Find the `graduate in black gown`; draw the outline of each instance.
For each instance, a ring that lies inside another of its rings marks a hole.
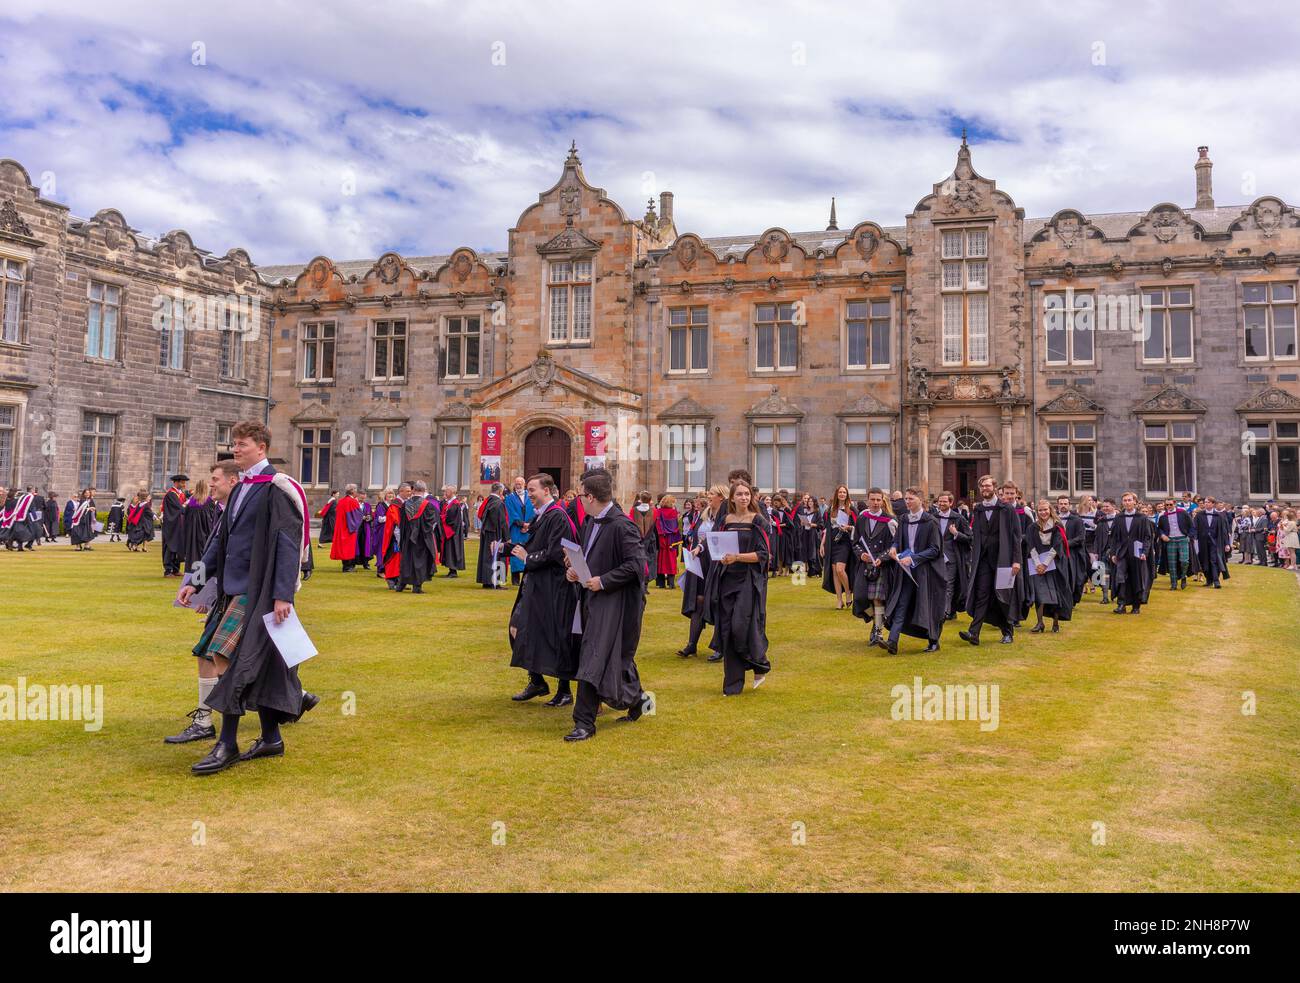
[[[906,512],[898,517],[897,533],[889,554],[898,567],[886,604],[885,617],[890,629],[885,648],[891,655],[897,653],[900,633],[927,639],[926,653],[938,651],[943,624],[946,619],[946,583],[943,571],[942,546],[938,520],[924,509],[924,502],[919,488],[907,488],[903,497]]]
[[[1094,536],[1094,547],[1097,554],[1102,575],[1101,604],[1108,604],[1115,580],[1114,566],[1110,559],[1109,543],[1113,532],[1114,521],[1118,511],[1113,498],[1104,498],[1101,503],[1099,513],[1096,519],[1096,528]]]
[[[1056,516],[1069,551],[1069,568],[1066,572],[1072,595],[1072,606],[1077,605],[1080,601],[1091,570],[1091,564],[1087,549],[1088,530],[1082,517],[1074,513],[1068,495],[1059,495],[1056,500]]]
[[[503,497],[503,486],[499,481],[491,485],[489,493],[482,503],[479,517],[481,522],[478,559],[476,570],[476,580],[485,589],[504,589],[504,578],[497,576],[497,563],[508,564],[509,519]]]
[[[573,730],[563,738],[571,743],[591,738],[596,732],[595,718],[601,702],[626,713],[619,721],[636,722],[647,706],[635,660],[646,599],[646,568],[640,532],[613,499],[613,484],[608,470],[597,468],[584,473],[580,481],[586,519],[580,532],[580,543],[591,578],[583,582],[571,568],[565,572],[577,602],[573,627],[580,635],[577,672],[578,690],[573,711]]]
[[[208,482],[200,478],[196,483],[195,489],[186,506],[183,528],[184,550],[183,549],[184,569],[188,573],[201,558],[216,521],[220,514],[220,505],[208,492]]]
[[[147,551],[148,544],[152,542],[155,530],[154,518],[150,496],[141,492],[134,495],[126,516],[126,541],[128,549],[132,551]]]
[[[727,510],[717,531],[735,531],[738,535],[738,552],[726,554],[711,566],[706,593],[706,621],[715,626],[715,636],[724,661],[723,691],[726,696],[743,693],[747,671],[753,671],[753,688],[762,685],[771,669],[766,631],[767,568],[770,546],[770,532],[756,505],[756,495],[751,484],[738,478],[731,486]]]
[[[186,488],[189,478],[184,473],[171,476],[172,486],[165,492],[162,504],[162,557],[165,577],[181,577],[181,566],[184,558],[185,542],[184,525],[186,508],[189,498]]]
[[[1211,497],[1207,496],[1203,504],[1194,511],[1192,525],[1192,534],[1195,546],[1193,547],[1200,562],[1200,568],[1205,577],[1204,587],[1221,588],[1220,579],[1226,572],[1224,526],[1215,510],[1215,500]]]
[[[823,589],[835,595],[838,609],[843,610],[852,605],[852,567],[854,563],[853,541],[855,537],[855,527],[858,517],[846,485],[838,485],[832,498],[818,548],[820,558],[823,562]],[[845,518],[841,525],[841,514]]]
[[[647,565],[647,577],[657,569],[659,536],[652,495],[647,491],[641,491],[637,497],[637,501],[629,515],[636,526],[641,537]]]
[[[811,494],[803,494],[795,511],[795,536],[797,544],[795,552],[798,559],[806,565],[806,574],[811,577],[822,577],[822,565],[820,553],[820,543],[824,523]]]
[[[700,567],[700,575],[687,571],[683,574],[681,614],[690,619],[690,629],[687,644],[676,653],[685,659],[696,654],[698,644],[705,622],[705,593],[709,572],[713,564],[706,543],[706,534],[712,530],[726,507],[728,492],[727,486],[715,485],[708,492],[704,507],[696,510],[693,520],[685,530],[683,542],[683,556],[694,556]],[[708,661],[719,661],[722,655],[713,649]]]
[[[1019,572],[1023,548],[1020,521],[1012,506],[998,499],[994,478],[986,474],[979,479],[978,486],[981,498],[973,506],[970,582],[963,607],[972,619],[969,629],[959,632],[959,637],[973,645],[979,645],[981,628],[986,621],[1001,629],[1001,644],[1010,644],[1013,640],[1013,619],[1017,603],[1014,582],[998,587],[998,570],[1012,577]]]
[[[126,503],[124,498],[118,497],[109,509],[104,530],[109,534],[109,543],[120,541],[125,531],[126,519]]]
[[[459,499],[453,486],[448,485],[443,487],[443,499],[440,511],[441,515],[442,542],[437,547],[441,552],[441,561],[446,570],[445,577],[458,577],[458,571],[466,569],[464,544],[468,529],[468,513],[464,502]]]
[[[1156,520],[1158,542],[1162,544],[1163,565],[1161,572],[1167,573],[1170,578],[1170,590],[1185,589],[1190,566],[1192,525],[1192,517],[1181,508],[1176,508],[1174,499],[1170,498],[1164,501],[1163,508]]]
[[[938,495],[932,513],[939,522],[944,561],[946,608],[946,620],[954,620],[968,586],[971,533],[968,519],[963,513],[953,507],[954,493],[945,490]]]
[[[94,549],[90,544],[96,536],[94,525],[96,518],[96,506],[91,489],[87,489],[82,492],[81,498],[73,512],[70,534],[70,539],[77,551],[88,551]],[[152,523],[149,530],[152,534]]]
[[[1052,619],[1051,632],[1059,632],[1059,622],[1071,620],[1075,597],[1073,587],[1075,547],[1071,546],[1059,513],[1054,514],[1052,504],[1044,498],[1038,503],[1036,520],[1028,532],[1027,567],[1030,594],[1038,620],[1030,633],[1041,633],[1045,631],[1044,615]],[[1083,551],[1082,539],[1077,549]]]
[[[329,498],[325,505],[315,514],[321,521],[318,543],[323,546],[332,545],[336,523],[336,514],[339,495],[338,490],[332,490]]]
[[[418,481],[413,486],[405,482],[400,490],[405,497],[399,516],[400,542],[400,573],[396,590],[399,594],[407,586],[411,586],[415,594],[423,594],[423,584],[431,578],[437,555],[433,540],[433,527],[437,520],[436,511],[427,496],[427,487],[424,482]]]
[[[868,644],[883,646],[886,628],[885,610],[897,569],[895,561],[888,554],[895,540],[898,525],[881,488],[871,488],[868,494],[866,509],[859,514],[855,527],[853,577],[853,614],[872,625]]]
[[[1152,580],[1152,569],[1149,561],[1155,538],[1155,529],[1152,521],[1138,510],[1136,494],[1129,492],[1122,497],[1123,509],[1116,518],[1107,545],[1116,574],[1114,593],[1117,604],[1114,613],[1140,613],[1141,606],[1147,602]]]
[[[510,616],[511,666],[524,669],[530,678],[526,687],[511,698],[517,703],[550,693],[545,676],[556,677],[559,683],[556,694],[546,705],[555,708],[573,703],[570,682],[578,669],[576,640],[572,632],[576,598],[568,580],[562,543],[565,539],[576,542],[578,533],[569,515],[557,498],[558,490],[552,477],[543,473],[528,479],[527,491],[536,511],[536,517],[531,521],[527,543],[513,547],[512,554],[524,562],[524,575]]]
[[[1004,502],[1011,505],[1019,522],[1021,550],[1019,568],[1016,572],[1013,596],[1012,628],[1017,628],[1027,618],[1032,605],[1032,600],[1028,576],[1028,553],[1029,547],[1028,536],[1035,521],[1032,512],[1026,508],[1022,494],[1014,482],[1004,482],[1000,494]]]

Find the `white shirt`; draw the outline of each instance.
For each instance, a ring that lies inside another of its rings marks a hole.
[[[271,465],[268,459],[264,458],[246,471],[239,472],[239,479],[241,483],[241,491],[235,498],[229,521],[234,522],[242,506],[246,493],[242,488],[242,482],[245,477],[261,474]]]

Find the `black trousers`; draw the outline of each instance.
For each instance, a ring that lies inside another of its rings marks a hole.
[[[690,630],[686,650],[693,652],[697,650],[698,642],[704,626],[703,609],[704,605],[702,595],[697,595],[694,612],[690,615]]]
[[[163,564],[165,573],[178,573],[182,560],[181,554],[164,546],[163,551]]]
[[[972,620],[969,630],[970,634],[978,636],[985,621],[992,623],[1005,632],[1009,632],[1011,628],[1006,619],[995,592],[997,570],[996,559],[990,554],[986,553],[982,555],[980,564],[972,570],[972,578],[970,611]]]
[[[566,693],[571,692],[571,683],[569,679],[563,678],[557,678],[556,693]],[[529,671],[529,677],[530,683],[534,685],[546,685],[545,677],[543,675]]]
[[[574,708],[572,717],[575,727],[587,730],[594,733],[596,729],[596,717],[601,701],[595,685],[583,680],[579,680],[574,704]]]

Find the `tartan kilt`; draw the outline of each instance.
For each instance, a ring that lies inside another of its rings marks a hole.
[[[1175,561],[1181,563],[1182,568],[1185,572],[1189,564],[1190,550],[1189,537],[1174,537],[1164,544],[1166,555],[1166,563],[1169,569],[1173,569]]]
[[[884,576],[877,570],[875,576],[867,575],[864,578],[866,585],[864,594],[866,599],[874,601],[887,601],[889,592],[888,585]]]
[[[230,600],[206,648],[206,657],[220,656],[228,661],[232,660],[242,638],[246,626],[247,616],[247,595],[237,595]]]

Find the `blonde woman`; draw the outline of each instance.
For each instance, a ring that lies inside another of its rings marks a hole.
[[[1300,526],[1297,522],[1297,514],[1295,510],[1289,508],[1284,510],[1283,515],[1277,526],[1277,555],[1283,562],[1285,568],[1293,571],[1297,569],[1297,559],[1300,552]]]
[[[731,488],[727,511],[720,523],[720,531],[737,532],[738,552],[724,555],[709,572],[706,619],[715,626],[715,633],[724,662],[724,694],[729,696],[743,693],[746,672],[753,671],[753,689],[762,685],[771,667],[767,656],[766,613],[767,578],[765,572],[770,554],[770,539],[766,523],[758,511],[755,491],[749,483],[739,479]]]
[[[725,512],[729,489],[726,485],[719,484],[711,487],[703,500],[705,505],[697,514],[697,521],[683,531],[683,553],[696,557],[700,567],[699,576],[687,569],[682,582],[683,595],[681,613],[690,619],[690,631],[687,644],[676,653],[679,657],[688,658],[696,654],[698,641],[705,622],[705,592],[713,562],[710,558],[706,543],[706,536],[718,523]],[[721,660],[722,654],[715,649],[707,660],[713,662]]]

